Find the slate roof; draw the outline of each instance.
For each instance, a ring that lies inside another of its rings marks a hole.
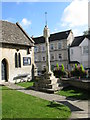
[[[0,20],[0,43],[1,43],[16,44],[14,45],[18,44],[17,45],[32,46],[33,46],[34,40],[33,42],[32,38],[30,38],[19,24],[20,23],[13,24],[15,23],[11,23],[7,21],[4,21]]]
[[[49,42],[58,40],[67,39],[67,38],[69,35],[71,31],[72,30],[68,30],[66,31],[60,32],[52,34],[50,34]],[[36,44],[45,43],[45,38],[42,36],[34,38],[33,39],[35,43]]]
[[[75,37],[70,47],[72,47],[79,46],[84,39],[87,38],[90,40],[90,35],[82,35],[84,36],[79,36]]]

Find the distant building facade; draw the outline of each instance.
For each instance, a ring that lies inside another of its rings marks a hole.
[[[19,23],[14,24],[6,21],[0,21],[0,82],[5,82],[3,81],[12,82],[16,82],[17,78],[20,82],[21,79],[22,81],[24,77],[27,81],[27,79],[31,79],[32,75],[32,71],[33,71],[32,69],[34,65],[34,42],[26,33],[19,24]]]
[[[70,47],[70,62],[75,64],[75,62],[73,61],[75,61],[80,64],[82,64],[84,68],[90,68],[90,34],[88,35],[86,35],[75,37],[73,42],[72,43]]]
[[[65,31],[57,33],[51,34],[49,39],[50,57],[51,69],[53,70],[58,62],[59,65],[63,64],[66,69],[67,69],[68,65],[68,46],[71,45],[72,42],[74,37],[73,38],[73,34],[71,30],[67,30],[69,31]],[[46,49],[45,40],[43,36],[34,38],[33,39],[35,43],[34,53],[35,57],[34,58],[35,62],[38,72],[43,71],[46,66]]]

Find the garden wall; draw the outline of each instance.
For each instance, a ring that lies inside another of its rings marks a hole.
[[[61,78],[61,81],[62,85],[66,85],[65,86],[67,85],[76,87],[87,90],[90,90],[90,79],[79,79],[81,80],[74,78]]]

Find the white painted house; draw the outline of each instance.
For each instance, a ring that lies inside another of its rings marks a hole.
[[[85,68],[90,68],[90,35],[85,35],[83,36],[79,36],[74,38],[74,40],[71,45],[70,48],[70,62],[76,63],[75,62],[82,64],[84,67]]]

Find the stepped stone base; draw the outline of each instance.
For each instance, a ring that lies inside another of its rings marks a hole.
[[[33,89],[47,92],[52,92],[53,93],[59,90],[60,88],[59,87],[58,78],[55,78],[55,77],[52,72],[50,73],[46,73],[40,76],[38,76],[37,75],[36,80],[33,86]]]

